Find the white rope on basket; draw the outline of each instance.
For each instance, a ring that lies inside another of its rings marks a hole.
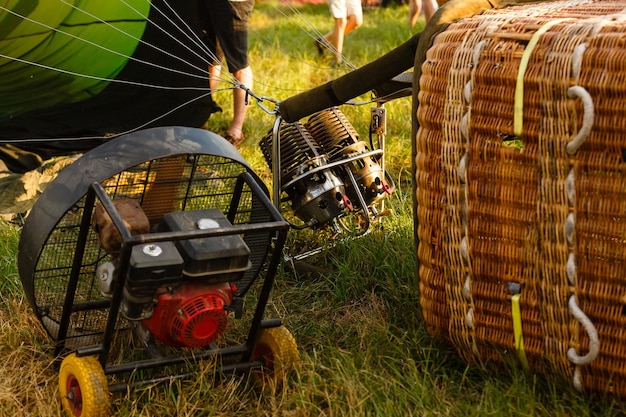
[[[588,137],[594,122],[594,108],[593,101],[590,94],[581,86],[574,86],[569,88],[567,94],[569,98],[581,98],[583,105],[583,123],[578,133],[566,146],[567,153],[571,155],[575,154],[580,147]]]
[[[597,356],[599,352],[600,343],[597,331],[591,321],[578,306],[574,295],[572,295],[569,300],[569,307],[570,311],[586,330],[588,334],[590,348],[588,353],[583,356],[578,355],[575,348],[570,348],[567,353],[568,358],[575,366],[573,378],[572,382],[575,389],[582,393],[583,389],[583,384],[582,380],[581,367],[590,364]]]
[[[583,356],[578,355],[575,348],[572,347],[568,350],[567,355],[568,359],[575,365],[584,366],[590,364],[598,356],[600,345],[598,333],[594,325],[584,312],[581,310],[576,301],[576,297],[572,295],[569,300],[568,306],[572,314],[580,323],[587,332],[589,339],[589,352]]]
[[[583,386],[581,367],[590,364],[598,356],[600,344],[597,331],[593,323],[578,305],[574,294],[569,299],[568,307],[571,313],[579,322],[587,332],[589,340],[589,352],[583,356],[579,355],[573,346],[567,352],[567,357],[575,366],[572,383],[575,389],[582,392]],[[580,98],[583,105],[583,123],[578,133],[566,146],[566,150],[569,155],[574,155],[589,136],[595,117],[593,100],[587,90],[580,86],[576,85],[568,89],[567,96],[572,99]],[[575,48],[572,58],[572,71],[571,75],[574,81],[578,82],[581,73],[583,57],[588,45],[583,43]],[[566,191],[569,205],[574,206],[576,191],[576,181],[574,168],[572,167],[566,179]],[[570,212],[564,224],[564,231],[570,247],[575,245],[575,214]],[[569,284],[574,287],[576,286],[576,260],[574,252],[570,251],[566,266],[566,271]]]
[[[574,80],[578,80],[580,76],[582,65],[582,60],[585,52],[587,48],[587,43],[582,43],[577,46],[574,50],[572,57],[572,77]]]

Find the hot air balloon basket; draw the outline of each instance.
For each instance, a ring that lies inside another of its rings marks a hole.
[[[452,344],[467,362],[480,364],[513,362],[528,370],[564,380],[580,391],[626,396],[626,144],[626,1],[555,1],[512,6],[452,22],[436,36],[422,66],[418,118],[420,126],[416,139],[417,228],[421,309],[430,333]]]

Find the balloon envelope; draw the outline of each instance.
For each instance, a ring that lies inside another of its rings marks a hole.
[[[208,93],[207,53],[203,51],[197,1],[147,0],[7,0],[0,8],[0,142],[11,142],[10,146],[34,152],[44,157],[89,149],[100,143],[102,139],[84,140],[83,137],[101,137],[147,127],[173,125],[200,127],[216,108]],[[34,138],[50,140],[31,142]]]

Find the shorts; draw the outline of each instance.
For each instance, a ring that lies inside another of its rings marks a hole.
[[[199,13],[200,25],[205,34],[205,42],[214,57],[221,58],[218,54],[218,44],[225,57],[229,72],[233,73],[249,66],[248,57],[248,21],[254,6],[254,0],[199,0]]]
[[[361,0],[328,0],[329,9],[331,14],[333,18],[346,18],[351,15],[355,15],[360,22],[362,19],[362,9]]]

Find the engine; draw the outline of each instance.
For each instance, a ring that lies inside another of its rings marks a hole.
[[[373,156],[368,154],[370,150],[365,142],[360,140],[358,133],[342,112],[337,108],[332,108],[314,114],[310,117],[305,126],[315,140],[328,156],[330,162],[340,161],[344,159],[351,159],[352,163],[346,164],[348,169],[355,177],[356,187],[352,185],[346,170],[339,170],[339,175],[346,184],[346,191],[348,196],[355,205],[359,205],[359,192],[364,199],[366,206],[379,202],[392,192],[392,187],[386,182],[382,167]]]
[[[374,204],[379,202],[393,191],[394,186],[386,181],[384,172],[375,155],[360,138],[353,126],[338,108],[332,108],[313,114],[305,124],[298,122],[280,124],[278,137],[280,160],[280,172],[281,190],[291,202],[294,214],[309,225],[318,226],[323,225],[348,211],[359,209],[368,210]],[[269,131],[259,144],[268,165],[273,168],[273,131]]]
[[[204,347],[215,341],[226,329],[228,312],[225,308],[232,303],[234,289],[233,284],[224,283],[215,285],[208,285],[191,283],[171,291],[166,290],[156,296],[156,304],[152,316],[142,321],[142,325],[159,340],[169,346],[186,347]]]
[[[120,309],[124,317],[142,327],[142,334],[149,334],[168,346],[197,348],[207,346],[217,340],[226,329],[236,290],[235,284],[250,267],[249,248],[239,235],[227,235],[188,239],[176,239],[136,245],[132,247],[123,290],[123,296]],[[232,225],[218,209],[201,210],[167,213],[157,228],[157,232],[171,232],[178,235],[197,230],[216,229]],[[107,213],[98,206],[95,211],[93,224],[104,248],[112,255],[113,261],[103,263],[98,271],[101,292],[105,296],[112,296],[120,260],[115,256],[119,251],[118,238],[109,226],[110,219]],[[140,205],[124,200],[114,200],[115,207],[125,207],[120,214],[131,232],[138,231],[144,232],[148,226],[146,216],[142,214]]]
[[[296,216],[311,226],[321,226],[337,216],[347,209],[352,209],[352,204],[345,192],[344,184],[331,169],[327,169],[328,159],[306,128],[299,122],[288,124],[281,124],[279,131],[280,142],[281,190],[286,193]],[[273,132],[269,132],[259,143],[268,166],[272,166],[273,157],[272,152]]]

